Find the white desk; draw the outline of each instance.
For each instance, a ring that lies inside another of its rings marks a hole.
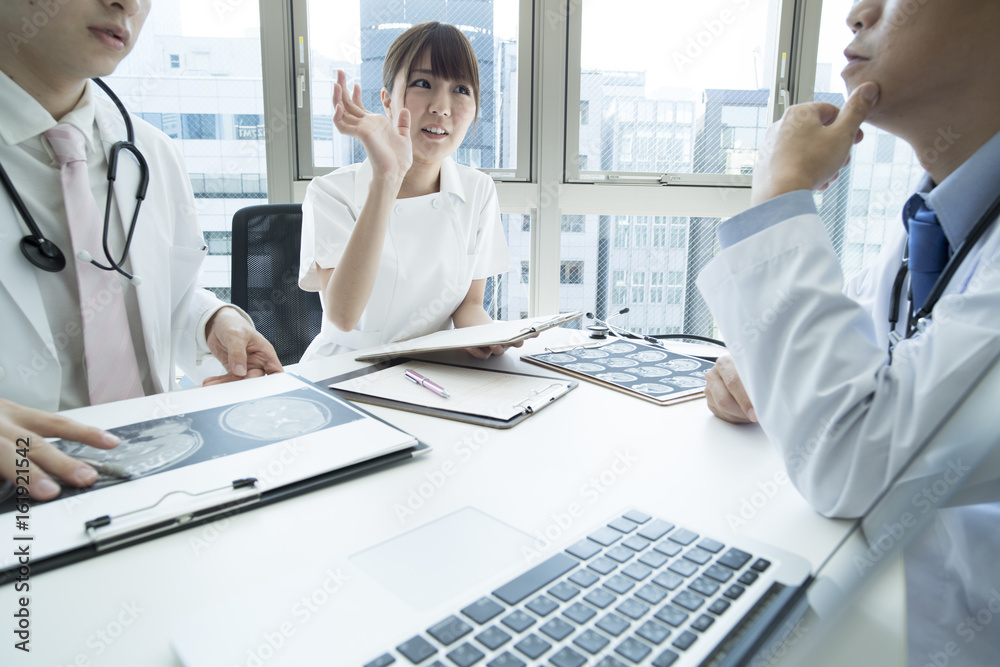
[[[32,578],[32,632],[30,657],[12,649],[12,634],[7,630],[0,655],[2,665],[178,665],[169,643],[171,629],[193,612],[229,600],[249,609],[260,603],[262,617],[320,589],[333,571],[349,577],[299,628],[298,637],[320,632],[327,637],[331,651],[315,664],[342,664],[337,658],[350,655],[351,638],[336,630],[351,619],[352,584],[367,578],[348,557],[374,544],[470,505],[525,533],[561,533],[565,539],[584,535],[595,523],[631,506],[681,523],[695,525],[723,541],[733,536],[732,517],[744,520],[734,532],[797,553],[816,567],[843,536],[850,523],[825,519],[814,513],[785,478],[780,460],[758,427],[736,427],[713,417],[702,400],[662,408],[582,381],[576,390],[508,432],[386,409],[371,410],[434,447],[432,452],[413,461],[212,524],[157,539]],[[377,619],[389,643],[455,610],[453,602],[406,616]],[[349,358],[333,358],[293,370],[316,381],[362,366]],[[485,365],[536,374],[539,369],[519,361],[515,350]],[[556,330],[524,345],[529,354],[575,334]],[[9,628],[17,597],[11,585],[0,590],[0,610]],[[852,664],[899,664],[901,655],[882,652],[874,663],[866,652]],[[150,413],[130,415],[132,421],[152,417],[157,407],[153,399],[143,399]],[[567,527],[559,527],[573,507],[579,510]],[[896,605],[897,622],[886,625],[901,630],[902,609]],[[898,587],[898,571],[882,580]],[[413,496],[412,514],[399,514]],[[4,526],[1,533],[8,538],[14,529]],[[881,644],[900,645],[898,636]],[[279,664],[277,657],[261,664]]]

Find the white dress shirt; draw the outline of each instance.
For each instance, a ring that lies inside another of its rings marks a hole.
[[[38,102],[0,70],[0,161],[43,235],[57,244],[68,262],[62,272],[48,272],[35,267],[20,252],[19,241],[30,232],[5,191],[0,196],[0,309],[4,319],[4,345],[0,350],[0,397],[51,412],[90,404],[83,352],[82,321],[73,253],[63,199],[59,167],[43,134],[58,123]],[[197,381],[226,371],[211,355],[204,332],[208,319],[224,304],[209,292],[196,288],[206,250],[197,219],[189,181],[178,146],[161,132],[132,116],[137,145],[150,166],[150,181],[125,268],[144,280],[137,288],[123,279],[127,315],[145,393],[154,393],[175,388],[178,367]],[[79,128],[84,134],[90,180],[102,222],[108,188],[107,159],[112,143],[127,138],[123,118],[105,94],[88,81],[78,105],[60,120]],[[109,245],[119,259],[124,240],[123,217],[131,221],[140,171],[131,155],[122,152],[110,208]]]
[[[60,272],[37,271],[40,287],[46,298],[44,303],[60,363],[65,368],[83,365],[84,347],[82,320],[76,275],[76,258],[72,249],[60,177],[60,167],[43,133],[58,123],[38,102],[0,71],[0,115],[5,119],[0,128],[0,139],[5,150],[0,151],[0,161],[43,235],[56,244],[66,258],[66,267]],[[91,186],[102,222],[108,188],[107,173],[108,163],[95,120],[94,94],[103,94],[88,80],[84,94],[75,108],[58,121],[72,125],[81,131],[85,138],[87,164]],[[127,280],[122,280],[130,329],[145,394],[154,393],[149,364],[143,343],[137,299]],[[61,410],[85,406],[90,403],[86,373],[64,373],[60,405]],[[109,227],[109,247],[119,254],[124,244],[124,230],[117,206],[112,204]],[[120,169],[136,168],[127,158],[120,161]],[[102,256],[94,258],[107,266],[107,260]],[[28,226],[23,226],[23,234],[28,234]],[[124,267],[129,271],[127,258]]]

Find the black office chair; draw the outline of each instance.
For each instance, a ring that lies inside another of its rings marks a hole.
[[[232,303],[242,308],[252,317],[257,329],[272,343],[282,364],[297,363],[308,345],[321,330],[322,308],[318,293],[302,291],[298,286],[302,211],[300,204],[270,204],[245,207],[234,214],[232,230]]]

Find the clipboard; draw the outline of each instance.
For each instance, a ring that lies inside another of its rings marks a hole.
[[[198,405],[198,396],[205,396],[206,412],[223,410],[249,402],[225,403],[223,387],[237,387],[240,396],[279,397],[298,401],[299,394],[321,396],[316,405],[329,405],[334,417],[338,408],[351,416],[348,421],[333,419],[331,428],[320,428],[298,438],[307,447],[347,433],[377,433],[383,444],[366,454],[348,455],[341,466],[331,462],[330,467],[281,484],[269,478],[271,469],[259,476],[233,478],[218,474],[214,484],[204,484],[205,475],[183,474],[184,470],[195,470],[199,463],[148,473],[97,488],[64,490],[60,498],[44,503],[30,502],[25,532],[14,536],[17,544],[30,550],[32,576],[165,535],[281,501],[421,455],[430,449],[426,444],[357,406],[344,402],[309,381],[287,372],[227,385],[187,390],[182,405]],[[20,575],[17,560],[0,560],[0,586],[11,583]],[[193,411],[109,429],[113,432],[199,413]],[[144,483],[157,488],[152,494],[129,493],[126,486]],[[216,470],[240,455],[222,455],[200,463],[216,463]],[[284,447],[297,438],[260,445],[256,450],[263,453],[270,447]],[[6,498],[0,516],[14,526],[14,515],[21,510],[6,511]],[[162,407],[171,403],[155,396],[132,400],[153,401]],[[131,495],[138,502],[124,506],[120,500]],[[338,430],[344,423],[355,427]],[[353,451],[365,452],[363,444]]]
[[[319,382],[336,395],[344,399],[499,429],[511,428],[554,402],[579,385],[577,381],[549,377],[401,358],[398,358]],[[404,369],[413,369],[444,385],[454,396],[449,399],[440,397],[426,389],[408,382],[403,377]],[[483,401],[464,402],[461,397],[470,388],[480,391]],[[503,392],[508,398],[495,399],[496,392]]]
[[[632,339],[618,338],[597,344],[589,343],[582,345],[547,348],[545,353],[520,356],[523,361],[568,374],[655,404],[663,406],[700,398],[704,393],[705,384],[704,373],[715,364],[711,361],[670,351],[661,346],[655,346]]]
[[[511,345],[532,337],[548,329],[553,328],[582,317],[582,313],[578,311],[521,320],[497,321],[482,325],[439,331],[416,338],[390,343],[372,348],[355,357],[355,361],[380,361],[397,357],[411,357],[417,354],[475,347],[485,347],[493,345]]]

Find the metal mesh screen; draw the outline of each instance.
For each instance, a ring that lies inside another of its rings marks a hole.
[[[309,3],[310,49],[310,89],[311,93],[314,165],[318,167],[337,167],[362,161],[366,156],[359,140],[339,135],[332,123],[332,91],[338,69],[344,70],[350,86],[360,82],[364,104],[367,111],[381,113],[382,68],[386,52],[392,41],[414,24],[436,20],[456,25],[470,41],[477,55],[480,78],[480,117],[454,156],[456,162],[478,168],[511,168],[516,167],[518,54],[518,0],[366,0],[335,3],[315,1]]]
[[[849,278],[870,265],[881,250],[893,225],[901,225],[900,212],[903,204],[916,187],[923,172],[911,147],[888,133],[866,124],[862,126],[866,138],[853,150],[851,162],[827,191],[816,196],[818,208],[841,260],[845,275]],[[816,98],[831,101],[839,106],[844,102],[844,85],[837,73],[847,63],[842,52],[853,37],[844,20],[853,5],[853,0],[826,0],[823,5],[816,76]]]
[[[320,331],[322,320],[322,309],[318,293],[301,291],[297,285],[300,252],[301,210],[297,205],[256,206],[239,212],[234,220],[233,251],[233,303],[241,307],[251,316],[258,331],[273,344],[280,361],[284,364],[297,363],[306,347]]]
[[[159,0],[153,4],[134,49],[112,75],[104,78],[131,112],[176,140],[183,154],[193,190],[198,218],[211,250],[203,265],[202,284],[229,301],[230,259],[228,250],[217,250],[214,241],[230,233],[233,214],[242,207],[267,202],[266,151],[262,84],[259,3],[211,3],[194,0]],[[122,164],[122,170],[133,168],[131,164]]]
[[[640,24],[609,0],[583,0],[583,19],[579,162],[581,172],[752,174],[768,123],[769,73],[765,64],[776,60],[767,50],[775,29],[774,2],[734,3],[724,0],[696,3],[634,2],[630,7],[650,19]],[[720,218],[671,217],[666,210],[663,216],[597,215],[563,217],[562,264],[581,263],[582,281],[560,280],[560,309],[592,310],[602,319],[627,306],[631,311],[615,322],[641,333],[690,333],[715,336],[714,322],[694,283],[700,270],[719,252],[714,233]],[[891,224],[898,224],[898,211],[922,173],[910,147],[888,134],[865,125],[866,140],[855,149],[851,163],[828,190],[815,196],[818,210],[849,278],[871,264],[881,249]],[[851,37],[844,21],[852,0],[835,0],[824,5],[814,100],[843,106],[843,84],[832,73],[845,63],[842,52]]]
[[[582,176],[588,172],[751,174],[768,122],[769,76],[766,64],[774,59],[767,51],[774,28],[773,2],[736,3],[726,0],[669,4],[648,0],[630,3],[628,13],[609,0],[583,0],[582,28],[579,166]],[[682,332],[714,336],[714,322],[694,283],[699,271],[717,252],[715,233],[719,218],[636,215],[563,216],[562,262],[582,264],[582,281],[569,282],[561,271],[560,309],[593,311],[601,320],[628,306],[630,312],[614,322],[645,335]]]

